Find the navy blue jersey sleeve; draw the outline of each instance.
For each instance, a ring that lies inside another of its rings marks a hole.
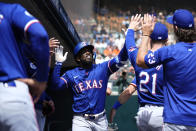
[[[117,56],[109,61],[108,62],[108,66],[110,74],[114,73],[115,72],[121,67],[125,64],[128,58],[127,51],[125,45],[123,46],[125,47],[123,47],[118,55],[119,56]]]
[[[48,67],[49,57],[49,52],[48,35],[44,28],[39,22],[39,21],[32,16],[29,12],[24,9],[21,5],[17,4],[13,4],[12,7],[12,12],[10,16],[10,21],[12,25],[17,31],[17,33],[20,33],[22,37],[23,36],[30,41],[31,45],[30,44],[31,52],[36,60],[37,66],[37,72],[35,78],[39,81],[47,81],[48,77],[49,65]]]
[[[171,59],[172,59],[172,55],[170,55],[169,46],[164,46],[166,47],[163,47],[154,52],[148,52],[148,53],[145,57],[145,64],[150,68],[155,67],[161,64],[165,64],[163,63]]]
[[[66,76],[66,72],[61,78],[60,76],[60,72],[62,65],[62,63],[56,63],[56,64],[53,71],[51,78],[49,81],[49,88],[54,90],[65,89],[63,88],[68,87],[68,81]]]

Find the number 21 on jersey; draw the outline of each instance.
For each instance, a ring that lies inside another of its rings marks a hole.
[[[146,85],[149,83],[150,79],[150,75],[146,72],[142,72],[144,71],[140,72],[139,76],[140,78],[139,90],[143,92],[147,92],[149,91],[141,86]],[[156,87],[157,73],[154,73],[152,76],[152,85],[151,83],[152,90],[152,94],[156,94]],[[141,79],[142,77],[146,79]]]

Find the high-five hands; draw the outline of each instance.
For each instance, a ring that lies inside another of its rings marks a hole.
[[[144,14],[144,18],[142,24],[142,30],[143,36],[150,36],[154,29],[155,24],[156,22],[156,18],[153,16],[148,14]]]
[[[55,61],[57,62],[61,62],[61,63],[65,61],[66,61],[68,53],[67,51],[63,56],[63,46],[58,46],[60,47],[55,48]]]
[[[132,30],[137,31],[141,29],[140,24],[142,21],[143,17],[141,17],[141,14],[136,14],[136,15],[131,17],[131,21],[130,21],[128,29],[134,29]]]

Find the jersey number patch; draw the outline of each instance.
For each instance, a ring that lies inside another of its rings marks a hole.
[[[141,86],[144,85],[148,84],[148,83],[150,80],[150,75],[146,72],[140,72],[139,77],[140,77],[140,81],[139,90],[142,92],[147,92],[149,91]],[[157,73],[154,73],[152,76],[152,86],[151,84],[152,90],[152,94],[154,94],[155,96],[156,92],[156,87]],[[142,80],[141,78],[144,77],[146,78]]]

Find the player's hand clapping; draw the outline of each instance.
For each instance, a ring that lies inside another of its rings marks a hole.
[[[57,62],[61,62],[61,63],[65,61],[67,58],[67,56],[68,52],[66,52],[63,56],[63,46],[58,46],[60,47],[55,48],[55,61]]]

